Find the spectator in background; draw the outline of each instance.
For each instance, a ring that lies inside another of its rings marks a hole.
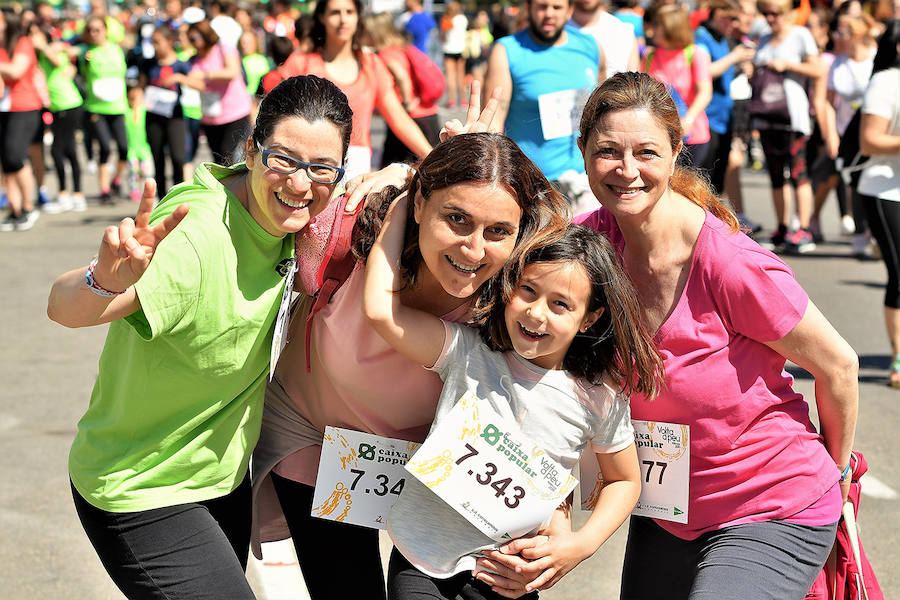
[[[260,52],[259,38],[255,32],[251,30],[244,30],[239,40],[239,50],[241,54],[241,63],[248,93],[252,95],[256,94],[262,79],[271,69],[273,65],[267,57]]]
[[[466,34],[466,49],[464,53],[466,72],[476,81],[483,84],[487,61],[494,39],[490,29],[490,18],[486,10],[479,10],[471,22]]]
[[[219,37],[219,43],[232,48],[237,48],[243,29],[239,23],[234,19],[234,15],[236,8],[233,2],[229,0],[213,0],[208,5],[207,12],[207,16],[210,25]]]
[[[621,71],[639,71],[639,56],[638,45],[633,27],[610,14],[605,8],[605,0],[574,0],[574,12],[568,24],[578,29],[583,33],[592,35],[601,51],[605,62],[607,78]]]
[[[616,18],[632,26],[634,34],[639,45],[645,45],[645,39],[643,26],[644,12],[637,0],[613,0],[612,5],[615,9],[613,13]]]
[[[465,61],[463,57],[468,26],[468,18],[463,14],[461,4],[455,0],[447,3],[447,8],[440,25],[444,66],[447,82],[447,108],[453,108],[458,102],[465,103]]]
[[[421,0],[406,0],[405,4],[408,14],[404,24],[404,29],[411,35],[413,45],[425,54],[429,54],[429,44],[432,31],[436,29],[437,25],[432,16],[424,11]]]

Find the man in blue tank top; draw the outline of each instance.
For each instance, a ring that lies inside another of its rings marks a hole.
[[[503,125],[505,131],[537,165],[552,182],[569,170],[584,174],[584,163],[577,145],[577,132],[583,105],[591,91],[606,76],[594,38],[566,25],[574,10],[570,0],[526,0],[521,8],[528,14],[528,28],[498,40],[491,52],[483,91],[487,96],[497,86],[503,89],[498,114],[494,121],[495,126]]]

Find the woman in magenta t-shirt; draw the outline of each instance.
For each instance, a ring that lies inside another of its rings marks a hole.
[[[784,262],[739,231],[737,221],[699,178],[675,165],[683,134],[677,109],[663,85],[642,73],[617,73],[593,93],[583,110],[580,141],[591,188],[603,207],[576,220],[608,235],[635,285],[664,364],[666,384],[655,401],[632,397],[632,418],[685,426],[671,429],[686,432],[689,470],[681,482],[688,490],[685,522],[637,517],[631,519],[622,583],[622,598],[636,599],[722,597],[802,599],[831,550],[843,500],[849,489],[848,464],[854,436],[858,399],[858,357],[809,299]],[[791,376],[783,369],[788,359],[814,375],[821,434],[811,424],[807,402],[793,389]],[[659,468],[645,482],[645,492],[658,483]],[[677,476],[670,468],[665,478]]]

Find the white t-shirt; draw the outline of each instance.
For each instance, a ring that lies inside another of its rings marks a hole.
[[[468,20],[465,15],[460,14],[453,17],[451,22],[452,24],[451,28],[445,32],[444,42],[442,46],[442,50],[444,54],[462,54],[465,48],[465,41],[466,31],[468,27]]]
[[[865,93],[862,109],[863,114],[877,115],[889,121],[887,133],[894,136],[900,136],[900,69],[895,67],[874,74]],[[900,201],[900,154],[891,155],[875,155],[870,158],[862,172],[857,189],[859,193],[887,200]]]
[[[754,66],[764,66],[775,59],[782,59],[791,63],[801,63],[809,56],[815,56],[819,54],[817,46],[811,33],[804,27],[792,26],[785,38],[777,45],[773,43],[771,34],[762,37],[753,61]],[[787,72],[784,83],[785,93],[791,119],[791,130],[807,136],[811,135],[812,129],[809,109],[810,105],[806,89],[807,83],[807,78],[796,73]]]
[[[512,352],[501,353],[490,350],[481,339],[478,331],[463,324],[445,322],[445,344],[441,355],[432,369],[439,373],[444,384],[432,427],[432,432],[462,396],[472,393],[501,415],[519,423],[522,431],[528,438],[540,443],[549,456],[573,473],[584,449],[599,453],[615,453],[635,442],[628,399],[604,384],[592,386],[559,370],[547,370],[536,366]],[[463,571],[475,569],[475,560],[482,550],[500,545],[478,529],[414,477],[408,477],[400,495],[389,513],[387,527],[395,546],[420,571],[436,578],[446,578]]]
[[[862,61],[855,61],[844,55],[836,56],[831,66],[828,74],[827,89],[835,91],[835,101],[836,123],[838,134],[842,136],[855,113],[861,106],[873,68],[874,53],[871,53],[868,58]]]
[[[573,20],[569,20],[569,25],[585,33],[592,35],[603,52],[606,63],[606,78],[620,72],[628,71],[628,62],[636,41],[633,27],[606,11],[601,11],[597,23],[583,27]]]
[[[224,15],[220,15],[210,20],[210,26],[216,33],[219,37],[220,42],[224,45],[236,48],[243,30],[240,24],[232,18]]]

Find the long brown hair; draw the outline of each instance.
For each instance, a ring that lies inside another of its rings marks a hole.
[[[570,217],[568,204],[564,197],[552,187],[544,175],[511,139],[504,135],[493,133],[472,133],[459,135],[437,145],[417,167],[415,175],[404,189],[389,187],[368,203],[356,224],[353,235],[352,250],[358,260],[365,262],[391,203],[403,190],[408,193],[410,200],[401,264],[405,287],[413,285],[423,260],[418,246],[419,226],[413,217],[414,197],[420,193],[427,203],[433,192],[458,184],[475,182],[499,185],[509,189],[522,210],[516,246],[510,259],[514,260],[518,253],[528,249],[538,239],[563,232]]]
[[[670,95],[663,84],[645,73],[631,72],[620,72],[609,78],[591,94],[584,108],[580,124],[580,135],[584,145],[588,144],[592,132],[598,128],[606,115],[619,111],[646,110],[668,134],[673,153],[678,153],[684,134],[677,109]],[[733,233],[740,229],[737,219],[731,210],[718,199],[707,180],[691,168],[678,165],[668,183],[669,188],[710,212],[728,225]]]

